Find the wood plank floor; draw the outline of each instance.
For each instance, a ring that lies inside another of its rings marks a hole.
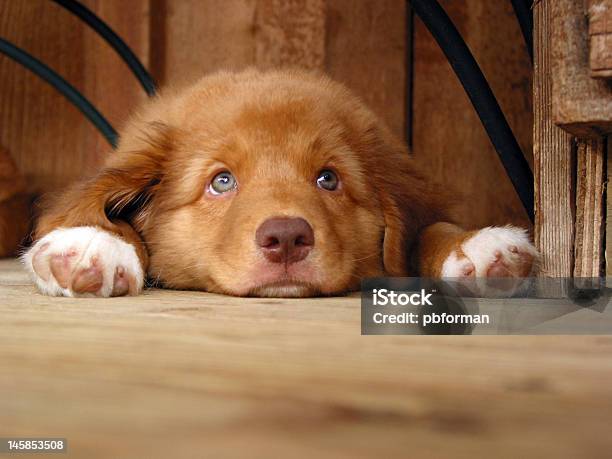
[[[242,299],[195,292],[149,291],[137,298],[95,299],[46,298],[35,292],[15,260],[0,261],[0,437],[23,436],[67,437],[70,457],[98,458],[259,457],[388,457],[605,458],[612,449],[612,336],[360,336],[359,298],[355,297],[295,300]]]

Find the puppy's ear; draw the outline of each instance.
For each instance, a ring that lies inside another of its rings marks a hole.
[[[419,231],[429,224],[447,219],[447,209],[450,202],[447,192],[427,178],[418,169],[411,154],[403,143],[389,132],[387,128],[379,124],[369,130],[368,136],[369,154],[367,155],[370,172],[373,176],[384,218],[383,261],[385,272],[392,276],[403,276],[416,273],[415,268],[411,263],[414,247]]]
[[[105,165],[94,177],[76,184],[60,195],[52,198],[41,206],[42,212],[36,228],[35,237],[39,238],[56,227],[96,226],[115,233],[124,234],[125,222],[138,231],[142,228],[150,208],[151,200],[156,191],[163,176],[164,164],[172,147],[168,130],[163,125],[148,125],[147,135],[135,143],[139,148],[129,150],[120,148],[114,152]]]
[[[407,223],[398,204],[392,196],[383,191],[384,195],[381,197],[381,201],[385,226],[383,240],[383,264],[386,273],[391,276],[404,276],[409,273],[408,254],[409,237],[407,229]]]

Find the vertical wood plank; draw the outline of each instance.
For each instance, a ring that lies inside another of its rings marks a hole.
[[[209,73],[222,69],[238,70],[255,64],[255,43],[253,39],[255,32],[254,20],[257,0],[154,0],[154,8],[161,13],[153,18],[154,27],[152,34],[155,48],[151,50],[152,64],[156,78],[163,84],[168,83],[175,85],[187,84]],[[156,35],[158,30],[165,32],[163,39]]]
[[[398,136],[403,136],[405,129],[406,65],[406,2],[395,0],[386,0],[374,2],[355,2],[351,0],[230,0],[226,1],[210,0],[203,2],[195,0],[172,1],[152,0],[156,11],[165,11],[163,19],[153,17],[153,30],[165,30],[165,39],[151,37],[156,48],[151,63],[155,76],[163,82],[184,83],[220,69],[240,69],[253,65],[261,68],[284,67],[298,67],[324,70],[356,92],[378,114],[383,117]]]
[[[322,69],[324,63],[325,43],[325,0],[211,0],[204,2],[196,0],[173,1],[153,0],[154,8],[162,16],[154,20],[154,30],[163,30],[165,38],[153,36],[152,63],[157,78],[164,83],[185,84],[212,72],[220,70],[241,70],[251,65],[263,69],[281,67],[299,67],[311,69]]]
[[[612,278],[612,192],[611,188],[612,184],[612,135],[607,138],[606,156],[607,170],[606,193],[606,231],[605,235],[606,251],[605,255],[606,261],[606,277]],[[612,287],[609,282],[607,286]]]
[[[147,95],[136,78],[111,47],[95,34],[88,30],[84,35],[84,63],[86,70],[85,75],[84,90],[95,103],[98,108],[113,124],[115,128],[119,130],[133,111],[147,99]],[[132,0],[128,3],[115,0],[87,0],[83,2],[114,29],[136,54],[147,70],[150,66],[150,19],[151,9],[150,0]],[[96,164],[100,164],[110,151],[108,143],[99,136],[85,138],[84,150],[94,152]]]
[[[375,113],[384,119],[395,134],[402,138],[405,136],[407,84],[407,74],[406,59],[407,55],[406,2],[399,0],[356,1],[352,0],[327,0],[325,64],[326,71],[334,78],[344,83],[361,97]]]
[[[601,276],[604,263],[604,253],[603,249],[604,235],[604,196],[605,148],[604,139],[596,139],[592,140],[577,140],[576,209],[575,234],[575,252],[574,277],[595,278]]]
[[[106,42],[88,30],[85,34],[85,65],[86,71],[85,90],[96,102],[97,107],[120,128],[128,116],[140,104],[147,99],[147,95],[136,78]],[[150,39],[151,31],[149,25],[151,12],[151,0],[130,0],[129,5],[124,2],[103,0],[88,0],[84,2],[99,16],[111,26],[136,54],[146,69],[150,69]]]
[[[316,70],[322,70],[324,65],[325,47],[325,0],[258,0],[255,15],[255,63],[257,67],[263,69],[283,67],[297,67]]]
[[[534,150],[535,201],[535,243],[542,256],[540,275],[544,277],[571,277],[573,270],[574,219],[572,211],[574,204],[572,192],[574,185],[572,180],[574,159],[571,137],[555,125],[552,118],[552,109],[551,49],[550,45],[552,12],[551,7],[555,0],[542,0],[534,5],[534,128],[533,134]]]

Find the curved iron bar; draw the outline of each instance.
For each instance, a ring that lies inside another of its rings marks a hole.
[[[94,30],[115,50],[137,78],[144,89],[149,96],[154,96],[156,92],[156,86],[153,79],[138,58],[129,47],[109,26],[90,10],[79,2],[74,0],[52,0],[72,13],[82,20]]]
[[[4,54],[25,67],[44,80],[56,89],[83,113],[101,133],[111,145],[114,149],[117,147],[118,135],[116,131],[98,110],[77,90],[59,75],[44,64],[26,52],[0,37],[0,52]]]
[[[507,121],[487,81],[467,45],[446,13],[436,0],[408,0],[413,9],[436,40],[449,61],[472,103],[524,207],[533,223],[534,217],[534,187],[533,174]]]
[[[532,0],[511,0],[512,5],[520,27],[531,60],[533,63],[533,15],[531,9]]]

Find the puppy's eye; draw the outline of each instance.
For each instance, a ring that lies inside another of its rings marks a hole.
[[[328,191],[334,191],[338,186],[339,180],[335,172],[326,169],[321,171],[318,176],[316,182],[318,187]]]
[[[228,171],[224,171],[217,174],[212,180],[209,186],[209,190],[212,194],[217,195],[231,191],[237,188],[237,184],[236,180],[232,174]]]

